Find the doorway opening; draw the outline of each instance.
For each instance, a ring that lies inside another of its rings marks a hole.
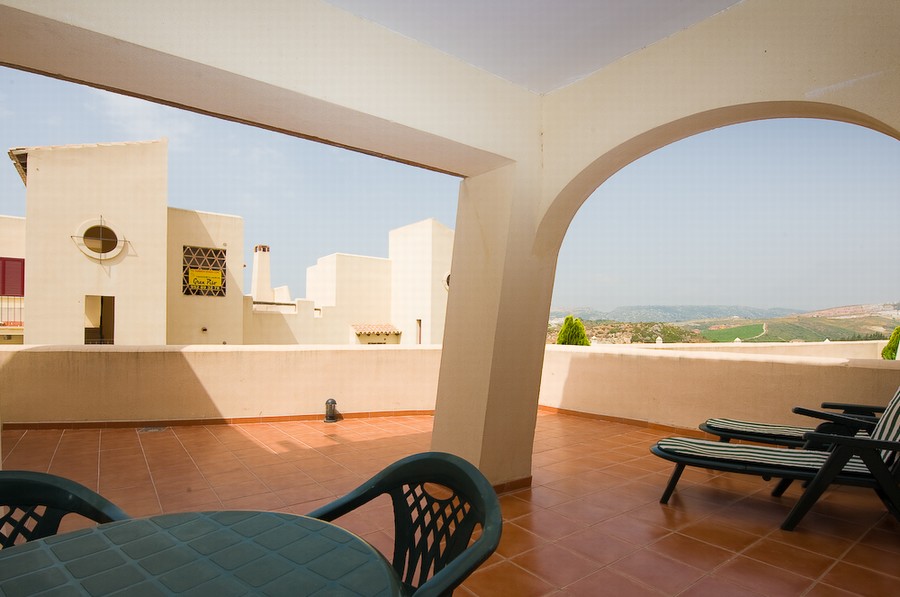
[[[84,302],[85,308],[84,341],[85,345],[104,344],[114,344],[115,318],[115,296],[103,296],[87,295]]]

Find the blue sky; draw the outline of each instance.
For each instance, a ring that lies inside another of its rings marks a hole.
[[[603,309],[622,305],[677,304],[739,305],[810,310],[854,304],[900,302],[900,141],[855,125],[811,119],[761,121],[721,128],[671,144],[627,166],[594,192],[573,221],[560,254],[557,281],[570,280],[581,270],[581,283],[557,283],[553,305],[573,307],[583,304]]]
[[[777,120],[726,127],[670,145],[626,167],[596,191],[574,219],[560,253],[553,303],[558,308],[589,307],[604,310],[627,305],[670,304],[718,304],[815,309],[851,304],[900,301],[900,141],[853,125],[813,120]],[[289,285],[295,298],[304,296],[306,268],[334,251],[386,257],[388,230],[430,217],[454,228],[459,179],[352,152],[43,77],[0,67],[0,148],[169,138],[169,206],[241,215],[245,225],[246,292],[254,244],[270,244],[273,285]],[[25,189],[10,162],[0,168],[0,214],[25,215]]]

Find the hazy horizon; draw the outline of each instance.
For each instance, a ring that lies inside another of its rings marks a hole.
[[[732,305],[812,311],[836,306],[900,302],[900,284],[896,256],[900,248],[900,141],[862,127],[829,121],[792,119],[760,121],[716,129],[667,146],[623,168],[593,192],[574,219],[560,250],[552,306],[578,305],[609,312],[618,306],[663,305]],[[150,140],[165,137],[169,142],[169,206],[233,214],[244,218],[244,293],[248,293],[253,245],[270,245],[273,286],[288,285],[295,299],[305,296],[305,271],[321,257],[337,252],[386,257],[389,230],[431,217],[454,229],[459,178],[329,146],[0,66],[0,141],[4,148]],[[25,215],[25,188],[10,162],[0,169],[0,215]]]
[[[851,307],[874,305],[898,305],[900,301],[877,301],[873,302],[859,303],[841,305],[837,305],[809,310],[782,306],[766,307],[760,307],[756,305],[744,304],[696,304],[680,303],[676,304],[662,303],[618,305],[610,309],[597,309],[588,305],[551,305],[550,312],[564,312],[593,311],[605,313],[610,313],[620,309],[661,308],[722,308],[751,309],[770,311],[784,311],[798,313],[806,313]]]

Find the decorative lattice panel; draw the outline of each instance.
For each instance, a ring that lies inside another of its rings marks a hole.
[[[183,294],[199,296],[226,296],[226,249],[221,249],[183,246]]]

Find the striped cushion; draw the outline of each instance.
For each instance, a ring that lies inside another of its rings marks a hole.
[[[808,427],[793,426],[720,418],[713,418],[707,420],[705,424],[711,429],[716,430],[774,436],[788,437],[794,439],[803,439],[804,434],[815,429]]]
[[[888,404],[884,412],[879,419],[871,435],[873,439],[896,442],[900,440],[900,387]],[[897,452],[889,450],[882,450],[882,458],[890,465],[893,461]]]
[[[723,418],[712,418],[704,422],[710,432],[737,433],[764,436],[771,439],[780,438],[795,440],[802,440],[805,433],[816,431],[817,428],[793,426],[759,422],[738,420]],[[870,437],[869,433],[863,429],[854,434],[858,437]]]
[[[723,461],[816,471],[822,467],[830,453],[820,451],[734,444],[692,438],[674,437],[660,440],[657,445],[664,451],[674,454],[704,458]],[[862,461],[854,456],[844,467],[843,472],[868,474],[868,469]]]

